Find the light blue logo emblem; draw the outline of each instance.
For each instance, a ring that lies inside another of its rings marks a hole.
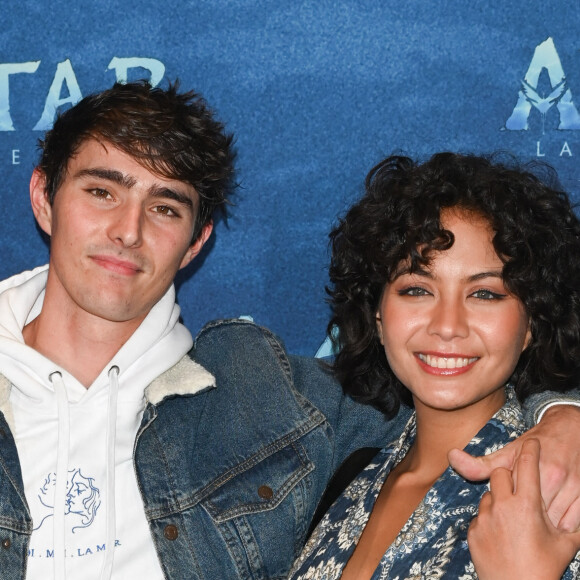
[[[541,117],[543,134],[545,131],[546,114],[555,106],[559,114],[559,121],[558,130],[580,130],[580,116],[573,101],[571,92],[558,54],[553,39],[550,37],[536,47],[532,60],[522,82],[518,95],[518,99],[512,113],[506,122],[505,129],[510,130],[529,130],[528,120],[533,109],[538,111]],[[541,76],[545,77],[547,72],[547,78],[545,82],[541,82]],[[543,76],[542,71],[546,71]]]

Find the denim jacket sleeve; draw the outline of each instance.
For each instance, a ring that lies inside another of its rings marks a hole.
[[[398,423],[387,421],[375,411],[346,399],[330,375],[315,360],[287,356],[282,344],[268,331],[248,322],[236,320],[211,323],[199,334],[191,356],[215,376],[217,387],[196,395],[169,397],[155,407],[148,408],[136,446],[135,462],[146,512],[165,574],[170,578],[243,578],[284,579],[301,550],[315,509],[335,468],[349,452],[359,446],[379,446],[397,435]]]
[[[550,407],[561,404],[568,404],[580,407],[580,388],[563,393],[548,391],[531,395],[524,401],[523,406],[525,417],[526,427],[530,428],[539,422],[543,413]]]
[[[381,448],[399,436],[410,415],[410,409],[403,408],[397,416],[390,421],[381,413],[372,407],[355,402],[348,396],[344,395],[327,365],[318,359],[290,356],[295,388],[324,414],[333,443],[333,452],[332,471],[336,470],[349,455],[358,449],[365,447],[376,447]]]

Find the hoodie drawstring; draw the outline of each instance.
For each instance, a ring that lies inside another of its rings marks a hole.
[[[58,437],[53,526],[54,546],[54,577],[62,580],[66,580],[66,555],[65,520],[68,489],[68,471],[70,440],[70,424],[69,403],[63,379],[60,372],[54,372],[49,377],[55,391],[58,411]],[[108,372],[109,384],[107,419],[106,448],[107,463],[106,468],[106,543],[105,556],[101,570],[100,580],[109,580],[112,574],[116,537],[115,474],[115,452],[117,417],[117,402],[119,386],[118,376],[120,369],[116,366],[112,366]]]
[[[101,580],[107,580],[111,578],[113,564],[116,539],[116,518],[115,495],[115,451],[116,435],[117,413],[117,401],[119,386],[118,382],[119,368],[113,365],[108,371],[109,385],[107,423],[106,449],[107,459],[107,487],[106,504],[107,508],[106,513],[106,542],[105,559],[102,567],[100,576]]]
[[[55,578],[64,580],[66,576],[65,561],[65,508],[67,499],[68,465],[70,441],[70,417],[66,389],[60,372],[53,372],[49,378],[55,391],[58,411],[58,436],[55,490],[53,523],[54,549],[54,566]]]

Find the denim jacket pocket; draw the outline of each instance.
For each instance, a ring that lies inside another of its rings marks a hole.
[[[305,477],[314,469],[314,465],[307,456],[305,451],[298,441],[293,441],[283,447],[273,452],[267,449],[256,454],[220,478],[223,483],[214,482],[220,486],[203,501],[205,508],[217,524],[222,523],[236,517],[264,512],[276,508]]]

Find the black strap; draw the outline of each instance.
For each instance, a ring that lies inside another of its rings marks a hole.
[[[331,479],[319,503],[309,529],[308,536],[309,537],[324,515],[335,501],[342,493],[359,473],[366,467],[380,450],[380,448],[365,447],[357,450],[350,454],[339,467]]]

